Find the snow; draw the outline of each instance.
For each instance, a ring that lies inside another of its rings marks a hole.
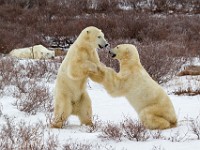
[[[94,145],[99,145],[102,147],[99,149],[134,150],[132,149],[145,150],[189,150],[187,149],[195,150],[199,150],[200,146],[200,140],[197,140],[197,137],[191,131],[189,124],[191,119],[196,119],[200,114],[200,96],[179,96],[173,95],[173,91],[179,87],[195,85],[198,86],[199,84],[192,83],[199,76],[195,78],[185,77],[176,77],[163,86],[166,91],[169,95],[175,108],[178,118],[178,127],[162,131],[162,135],[164,138],[159,139],[155,139],[151,138],[146,141],[131,141],[123,137],[120,141],[109,140],[98,138],[102,131],[98,130],[93,132],[92,133],[88,132],[88,127],[83,125],[81,126],[79,121],[76,116],[71,116],[66,124],[63,129],[53,129],[49,128],[46,120],[46,116],[45,112],[39,112],[35,115],[28,115],[24,112],[18,110],[13,104],[17,100],[11,95],[3,95],[0,99],[0,112],[2,111],[2,115],[0,114],[0,130],[5,121],[3,116],[7,116],[14,119],[14,122],[19,122],[23,120],[28,124],[33,124],[42,121],[46,126],[45,132],[53,134],[58,137],[60,145],[65,144],[67,140],[69,142],[78,141],[84,143],[91,143]],[[89,80],[87,89],[92,101],[93,115],[101,121],[103,125],[109,122],[116,124],[120,124],[124,119],[125,117],[129,117],[132,119],[138,119],[137,113],[135,111],[124,97],[114,98],[107,93],[102,86]],[[47,83],[51,91],[54,89],[55,81]],[[189,82],[192,84],[185,84]]]

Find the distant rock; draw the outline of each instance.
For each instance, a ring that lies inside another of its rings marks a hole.
[[[190,76],[200,75],[200,66],[190,65],[192,66],[187,66],[183,68],[185,69],[176,75],[179,76],[192,75]]]

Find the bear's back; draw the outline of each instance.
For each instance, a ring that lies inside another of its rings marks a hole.
[[[10,52],[10,55],[15,57],[22,58],[30,58],[31,56],[31,52],[30,48],[18,48],[20,49],[15,49]]]

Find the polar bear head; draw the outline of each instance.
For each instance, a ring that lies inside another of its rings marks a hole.
[[[41,52],[41,55],[43,59],[54,59],[55,55],[55,51],[48,51],[46,52]]]
[[[93,48],[103,48],[108,46],[109,45],[107,41],[105,40],[103,32],[99,29],[93,26],[88,26],[90,27],[85,28],[80,34],[78,38],[80,44],[81,42],[83,45],[83,42],[88,44],[89,45]]]
[[[114,48],[109,51],[109,52],[112,58],[113,57],[114,59],[118,59],[119,61],[126,60],[124,61],[130,60],[134,60],[134,62],[138,62],[140,61],[139,59],[139,55],[137,50],[135,46],[131,44],[122,44],[118,45]]]

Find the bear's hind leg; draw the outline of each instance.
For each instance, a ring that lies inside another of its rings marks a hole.
[[[63,125],[70,115],[71,115],[72,111],[72,105],[70,100],[63,97],[59,97],[59,100],[56,99],[55,103],[54,112],[54,118],[51,124],[51,127],[54,128],[62,128]]]
[[[87,92],[84,92],[81,97],[80,102],[79,106],[78,104],[79,109],[78,107],[79,112],[78,110],[77,114],[80,120],[81,124],[83,124],[91,126],[93,124],[92,121],[92,110],[91,101],[89,96]]]
[[[140,112],[139,116],[142,122],[146,128],[154,130],[152,129],[158,129],[162,130],[165,129],[170,128],[170,122],[166,120],[166,119],[162,117],[162,113],[161,111],[159,115],[159,112],[157,115],[156,110],[156,108],[154,107],[148,107],[146,108]]]

